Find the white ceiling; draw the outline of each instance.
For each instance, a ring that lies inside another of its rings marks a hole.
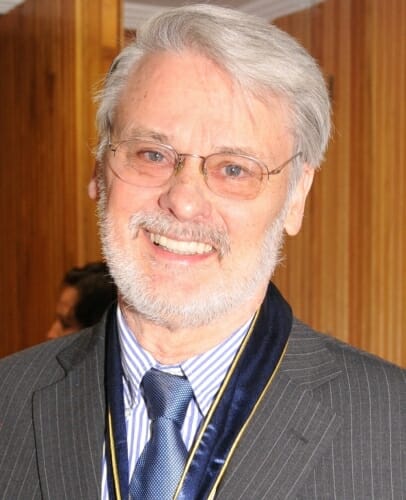
[[[210,0],[208,3],[233,7],[248,13],[255,14],[268,19],[270,21],[276,18],[290,13],[308,8],[324,0]],[[124,26],[128,29],[135,29],[141,24],[151,15],[160,10],[182,5],[186,3],[193,4],[199,1],[171,0],[157,0],[149,1],[144,3],[137,0],[124,0]],[[25,0],[0,0],[0,14],[4,14]]]
[[[247,13],[254,14],[272,21],[272,20],[287,14],[308,8],[324,0],[211,0],[207,2],[188,0],[190,1],[180,0],[156,0],[143,3],[137,0],[125,0],[124,5],[124,26],[128,29],[135,29],[147,19],[151,15],[160,10],[187,4],[203,3],[207,3],[232,7]]]
[[[2,14],[6,13],[17,5],[21,3],[23,3],[24,0],[0,0],[0,14]]]

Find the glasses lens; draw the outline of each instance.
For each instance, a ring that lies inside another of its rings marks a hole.
[[[118,177],[127,183],[145,187],[155,187],[164,184],[171,176],[176,165],[176,153],[169,148],[160,144],[150,141],[134,139],[132,140],[120,142],[114,151],[111,163],[111,167]]]
[[[260,192],[264,174],[263,169],[259,163],[254,159],[248,157],[232,154],[217,153],[207,157],[205,166],[206,174],[206,181],[209,188],[215,193],[224,197],[238,199],[253,199]]]

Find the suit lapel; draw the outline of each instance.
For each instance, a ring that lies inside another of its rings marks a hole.
[[[44,499],[64,498],[68,499],[77,498],[95,499],[100,497],[102,452],[104,439],[105,418],[104,387],[104,324],[76,338],[76,341],[58,355],[58,360],[64,369],[66,376],[34,394],[33,405],[33,414],[41,487]]]
[[[178,499],[206,498],[220,477],[236,443],[245,430],[246,424],[270,384],[282,358],[292,325],[292,316],[290,307],[283,299],[275,287],[271,283],[264,301],[235,357],[221,386],[197,435],[175,495]]]
[[[311,389],[326,383],[334,378],[340,373],[333,358],[323,344],[322,340],[301,324],[294,323],[287,351],[280,367],[267,393],[251,418],[247,427],[227,465],[221,482],[217,490],[216,498],[253,498],[260,499],[267,498],[280,499],[295,498],[317,462],[326,450],[340,427],[342,420],[331,408],[322,404],[312,396]]]

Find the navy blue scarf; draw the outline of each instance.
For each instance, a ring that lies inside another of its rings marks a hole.
[[[192,449],[176,498],[180,500],[206,499],[214,486],[235,441],[243,426],[251,414],[257,401],[276,369],[286,346],[292,324],[292,313],[290,308],[274,285],[270,283],[266,296],[253,325],[243,343],[229,372],[219,391],[222,397],[216,398],[198,433],[198,440]],[[106,450],[110,499],[127,499],[129,479],[126,429],[124,411],[121,362],[115,308],[112,308],[108,315],[106,337],[106,393],[108,421],[107,425]]]

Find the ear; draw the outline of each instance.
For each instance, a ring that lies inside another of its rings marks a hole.
[[[305,205],[306,199],[311,187],[313,181],[315,169],[308,164],[304,164],[301,176],[294,189],[290,202],[284,225],[285,230],[288,235],[293,236],[297,234],[301,228]]]
[[[97,162],[95,162],[91,178],[88,184],[88,195],[90,199],[95,201],[98,200],[99,195],[97,182],[96,177],[96,173],[98,166],[97,167]]]

